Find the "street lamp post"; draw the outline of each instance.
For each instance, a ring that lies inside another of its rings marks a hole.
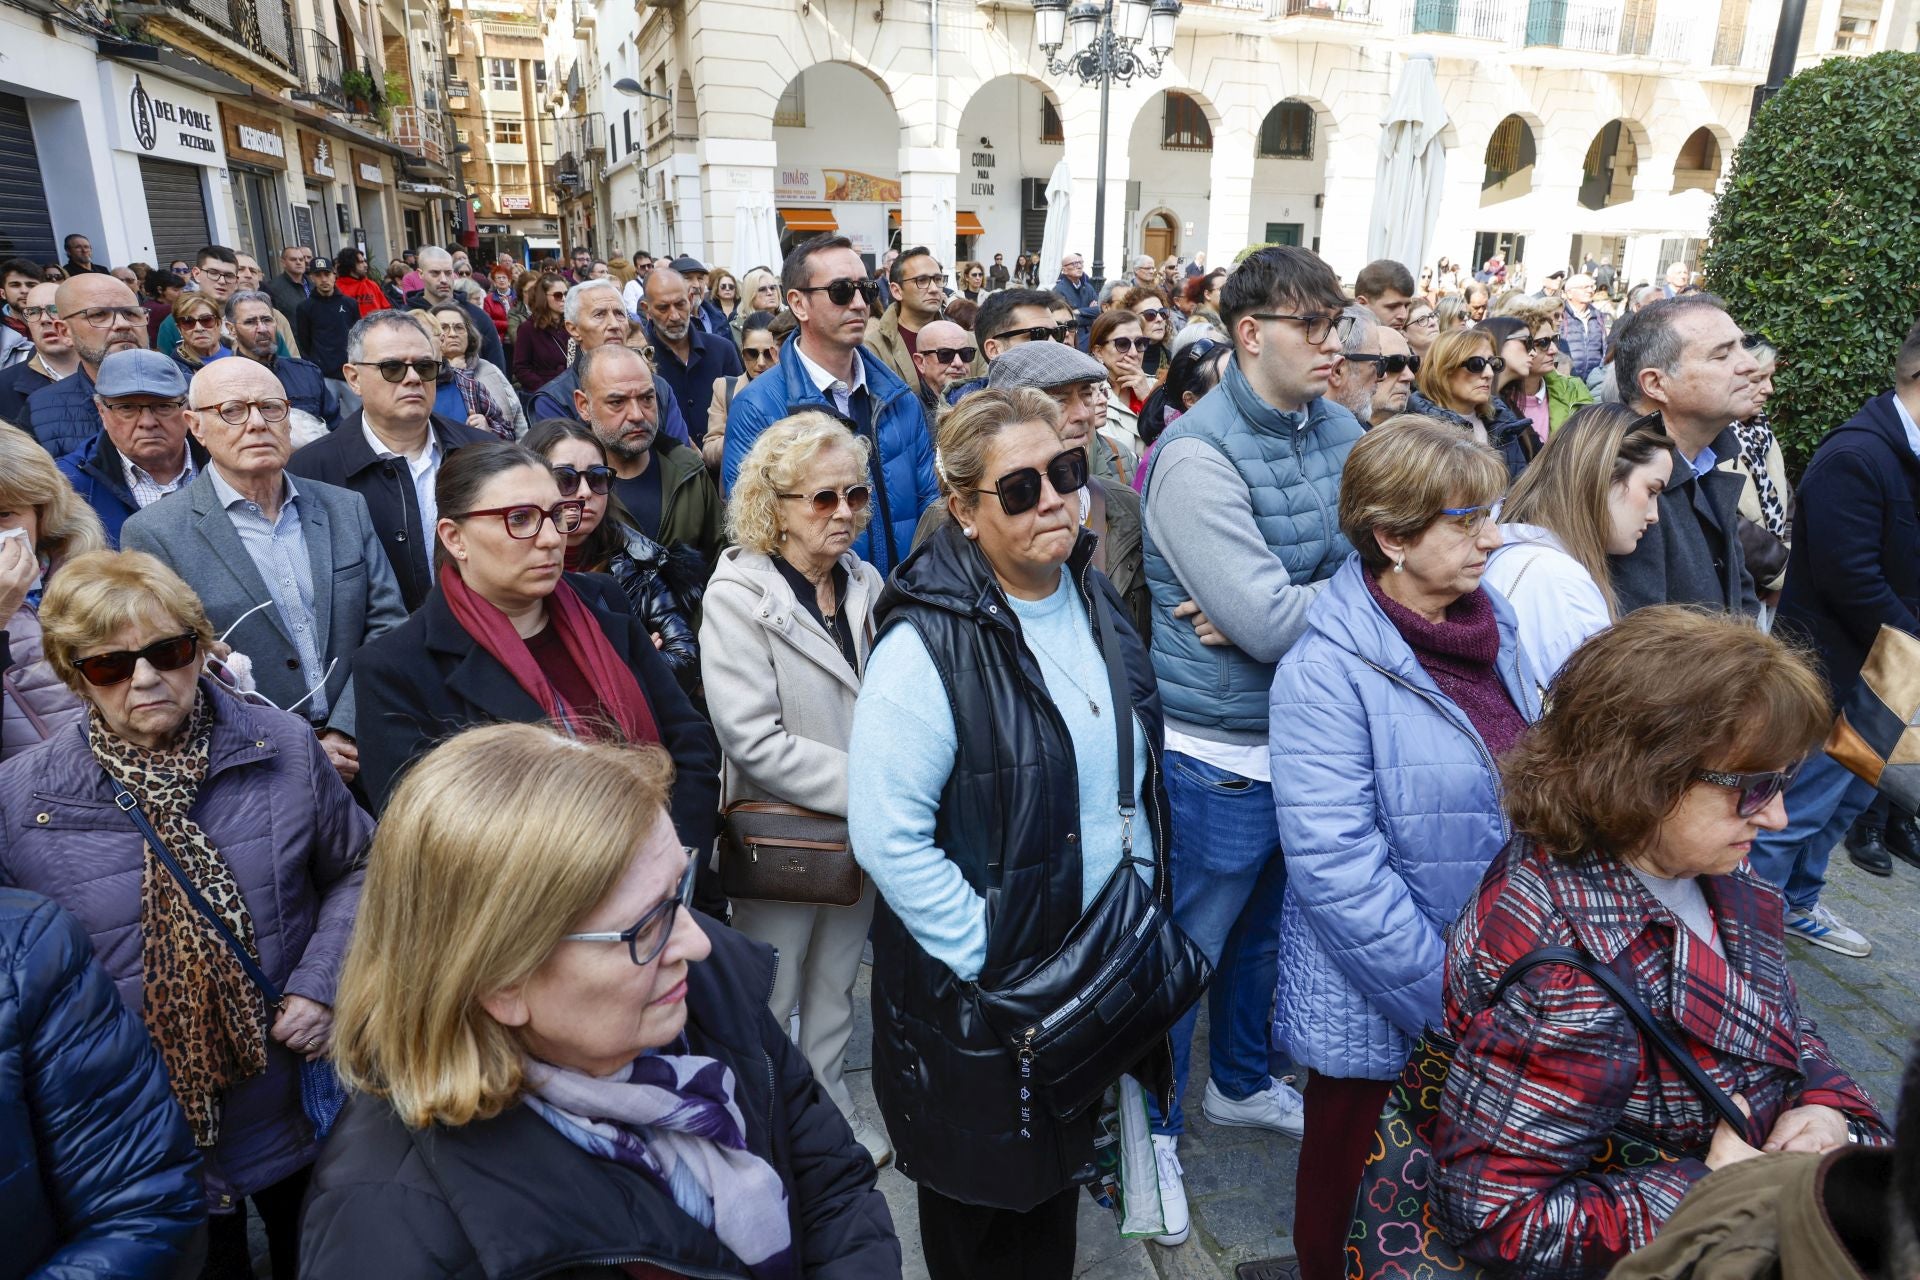
[[[1125,86],[1137,76],[1158,78],[1173,47],[1175,25],[1182,8],[1181,0],[1078,0],[1069,7],[1069,0],[1030,0],[1036,17],[1036,38],[1053,76],[1072,74],[1083,83],[1100,85],[1100,104],[1092,276],[1097,289],[1104,283],[1104,241],[1110,86],[1116,81]],[[1069,38],[1071,42],[1063,59],[1058,55]],[[1148,47],[1144,53],[1138,48],[1144,38]]]

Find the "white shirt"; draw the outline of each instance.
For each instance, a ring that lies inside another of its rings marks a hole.
[[[851,416],[850,399],[853,392],[865,388],[867,381],[864,364],[857,351],[853,355],[853,378],[850,383],[837,377],[810,359],[797,342],[794,349],[803,369],[815,387],[835,405],[837,411],[844,416]]]
[[[429,425],[426,442],[416,454],[398,454],[383,442],[366,422],[363,415],[362,429],[366,440],[377,458],[402,458],[406,463],[417,497],[422,525],[423,546],[428,548],[428,560],[431,565],[438,518],[434,492],[438,469],[443,457],[440,443]]]
[[[1501,525],[1502,545],[1491,554],[1482,583],[1505,598],[1515,613],[1519,647],[1526,660],[1525,669],[1543,683],[1550,681],[1574,650],[1593,635],[1611,626],[1612,620],[1599,586],[1551,532],[1537,526],[1511,523]]]
[[[1892,399],[1910,446],[1916,455],[1920,455],[1920,427],[1897,394]]]
[[[622,289],[623,305],[630,316],[636,319],[644,319],[644,284],[637,278],[625,284]]]

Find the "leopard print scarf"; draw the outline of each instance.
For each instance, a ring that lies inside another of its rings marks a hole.
[[[166,1067],[171,1090],[187,1116],[198,1147],[213,1147],[219,1134],[223,1090],[266,1069],[268,1011],[263,993],[247,976],[239,962],[150,847],[144,858],[141,910],[144,1019]],[[142,749],[110,733],[97,711],[89,713],[88,744],[98,762],[133,795],[174,858],[237,938],[257,955],[253,923],[229,864],[188,814],[208,773],[213,715],[204,689],[175,743],[156,749]]]
[[[1764,527],[1775,537],[1784,541],[1790,537],[1789,521],[1784,503],[1768,468],[1768,459],[1774,438],[1766,411],[1762,408],[1751,420],[1733,423],[1736,438],[1740,444],[1743,463],[1754,484]]]

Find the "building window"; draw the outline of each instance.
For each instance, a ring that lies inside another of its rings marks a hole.
[[[1871,51],[1877,19],[1866,17],[1843,16],[1838,19],[1834,45],[1836,51],[1844,53],[1863,53]]]
[[[1064,130],[1058,107],[1051,99],[1043,95],[1041,99],[1041,128],[1040,139],[1041,143],[1064,144]]]
[[[523,123],[518,120],[503,120],[497,119],[491,122],[491,141],[496,144],[517,145],[524,145]]]
[[[1262,158],[1313,159],[1315,111],[1308,104],[1296,101],[1285,101],[1276,105],[1263,120],[1259,138],[1258,155]]]
[[[517,91],[519,87],[518,70],[516,61],[511,59],[493,58],[487,60],[490,89],[497,91]]]
[[[1163,124],[1162,149],[1200,151],[1212,151],[1213,139],[1210,124],[1199,103],[1186,95],[1171,91],[1166,91]]]
[[[546,90],[548,82],[548,74],[547,65],[544,60],[534,60],[533,65],[533,78],[536,89],[542,92]]]
[[[805,101],[802,76],[796,76],[789,84],[776,104],[773,123],[777,127],[806,128]]]

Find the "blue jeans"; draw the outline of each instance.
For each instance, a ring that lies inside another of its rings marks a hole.
[[[1831,853],[1853,822],[1874,801],[1875,790],[1817,747],[1784,796],[1788,824],[1779,831],[1759,831],[1748,859],[1758,873],[1781,888],[1790,907],[1807,909],[1818,903]]]
[[[1183,753],[1167,752],[1165,778],[1171,809],[1174,918],[1216,965],[1207,996],[1210,1025],[1209,1062],[1212,1082],[1227,1099],[1242,1100],[1267,1088],[1271,1077],[1268,1051],[1270,1015],[1277,975],[1278,931],[1286,872],[1280,847],[1271,785],[1218,768]],[[1191,1068],[1191,1039],[1198,1015],[1197,1005],[1172,1030],[1176,1087],[1173,1111],[1154,1125],[1156,1132],[1179,1134],[1184,1128],[1181,1101]]]

